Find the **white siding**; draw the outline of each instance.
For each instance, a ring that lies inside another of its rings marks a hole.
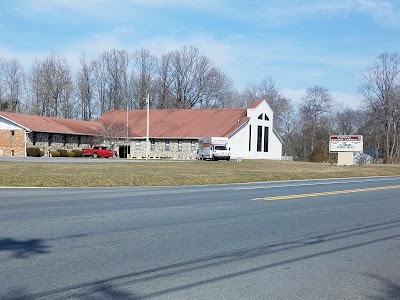
[[[249,121],[231,136],[229,138],[229,146],[231,149],[231,154],[232,158],[237,158],[270,159],[281,160],[282,156],[282,145],[279,139],[275,134],[273,128],[273,112],[267,103],[264,101],[255,108],[247,110],[247,115],[250,119]],[[261,126],[262,130],[261,143],[261,151],[257,151],[258,130],[258,126]],[[264,152],[264,136],[266,127],[268,127],[268,151]],[[250,125],[251,127],[251,148],[249,152],[249,137]],[[264,115],[267,115],[269,120],[265,120]],[[261,114],[263,119],[257,119]]]
[[[0,129],[3,130],[18,130],[22,128],[9,121],[5,119],[0,116]]]

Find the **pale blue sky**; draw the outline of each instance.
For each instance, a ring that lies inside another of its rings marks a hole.
[[[88,57],[96,58],[102,51],[116,48],[131,51],[145,47],[157,56],[170,50],[179,49],[184,45],[197,47],[234,80],[235,87],[239,90],[250,84],[258,84],[264,79],[271,76],[282,93],[295,101],[300,99],[305,89],[314,85],[320,85],[329,89],[337,100],[355,108],[360,104],[361,96],[357,94],[361,72],[373,63],[381,52],[400,52],[400,1],[396,0],[284,0],[278,1],[230,0],[15,0],[11,1],[1,0],[0,5],[0,57],[7,58],[15,57],[28,68],[37,59],[41,59],[53,52],[60,52],[73,66],[77,66],[82,52]]]

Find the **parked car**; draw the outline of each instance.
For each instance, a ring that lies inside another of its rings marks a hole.
[[[103,157],[108,158],[113,156],[113,152],[114,152],[114,156],[117,156],[118,154],[116,150],[112,151],[112,149],[106,146],[95,146],[92,148],[83,148],[82,151],[82,156],[90,156],[94,158],[101,157]]]

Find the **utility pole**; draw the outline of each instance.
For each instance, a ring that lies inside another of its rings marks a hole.
[[[126,159],[128,159],[128,153],[129,137],[129,116],[128,112],[129,114],[128,100],[126,100],[126,145],[125,149],[126,155]]]
[[[149,124],[149,94],[147,94],[146,102],[147,110],[147,115],[146,126],[147,124],[146,133],[146,160],[148,160],[149,156]]]

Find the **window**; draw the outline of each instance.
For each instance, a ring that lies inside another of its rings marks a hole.
[[[262,126],[258,126],[257,135],[257,151],[260,152],[262,151]]]
[[[11,132],[11,144],[13,144],[15,140],[15,132],[13,129]]]
[[[167,140],[165,142],[165,149],[166,151],[170,151],[170,142],[171,141]]]
[[[251,151],[251,136],[252,130],[251,129],[251,125],[249,125],[249,151]]]
[[[215,148],[215,150],[227,150],[227,147],[224,145],[216,145]]]
[[[182,151],[183,149],[183,144],[182,140],[179,140],[178,143],[178,151]]]
[[[32,144],[35,145],[37,141],[37,134],[38,133],[34,132],[32,134]]]
[[[268,152],[268,147],[269,131],[269,127],[264,127],[264,152]]]
[[[263,118],[263,114],[260,114],[258,117],[259,120],[262,120]]]
[[[267,115],[265,113],[264,115],[264,120],[269,121],[269,119]]]
[[[140,150],[140,141],[136,141],[135,144],[135,150]]]
[[[192,139],[191,146],[191,151],[195,151],[196,149],[196,141],[193,141]]]
[[[151,141],[151,151],[154,151],[155,149],[155,141],[153,138]]]

